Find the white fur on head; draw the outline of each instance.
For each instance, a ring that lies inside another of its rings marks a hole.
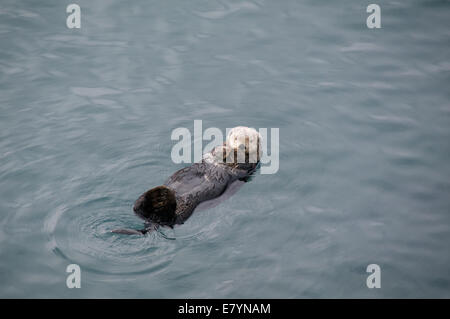
[[[261,145],[261,136],[259,132],[252,128],[242,126],[238,126],[231,129],[227,135],[226,144],[233,149],[236,150],[242,145],[249,154],[251,159],[252,158],[259,160],[262,154]]]

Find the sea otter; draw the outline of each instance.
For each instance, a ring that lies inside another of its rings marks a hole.
[[[133,208],[136,215],[145,220],[146,226],[143,230],[118,229],[113,231],[114,233],[129,234],[144,234],[161,226],[172,227],[177,224],[183,224],[191,215],[199,203],[219,197],[236,180],[247,181],[258,166],[261,155],[261,135],[254,129],[240,126],[231,129],[225,142],[208,153],[203,155],[202,161],[175,172],[163,185],[152,188],[141,195],[136,201]]]

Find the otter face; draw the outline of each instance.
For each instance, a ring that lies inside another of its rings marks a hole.
[[[226,142],[227,146],[233,150],[237,155],[237,161],[240,163],[244,163],[248,162],[253,163],[259,162],[262,154],[261,147],[261,135],[255,129],[247,127],[240,126],[234,128],[229,131]],[[240,152],[244,157],[240,157]]]

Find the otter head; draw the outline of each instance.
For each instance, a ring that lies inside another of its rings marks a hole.
[[[176,216],[175,212],[176,210],[176,200],[174,192],[166,186],[159,186],[149,190],[140,196],[136,201],[133,208],[134,212],[140,217],[146,220],[162,224],[170,224],[174,223]]]
[[[231,149],[234,156],[235,161],[238,163],[255,163],[259,162],[262,154],[261,145],[261,135],[255,129],[247,127],[239,126],[230,130],[227,136],[226,143],[227,150]]]

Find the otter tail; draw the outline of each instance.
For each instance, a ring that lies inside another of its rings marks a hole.
[[[166,186],[158,186],[149,190],[140,196],[136,201],[133,208],[134,212],[140,217],[148,221],[150,221],[164,225],[170,225],[174,223],[176,218],[176,201],[175,192]]]
[[[149,231],[146,229],[139,230],[131,229],[114,229],[116,230],[112,230],[111,233],[127,235],[143,235],[147,233]]]
[[[116,229],[111,231],[111,233],[121,234],[128,235],[144,235],[153,231],[155,231],[158,229],[158,225],[153,224],[150,224],[146,225],[146,228],[137,230],[135,229]]]

